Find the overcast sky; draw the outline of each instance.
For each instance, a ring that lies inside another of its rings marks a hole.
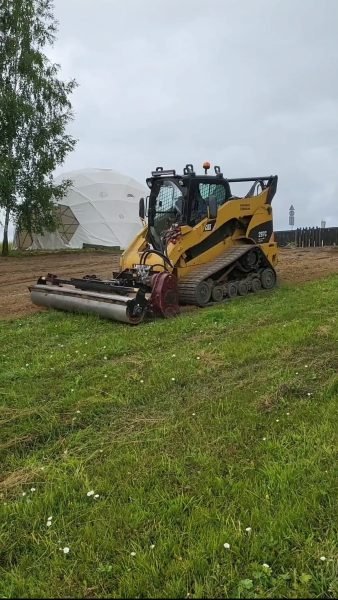
[[[66,161],[61,171],[89,167],[113,168],[143,181],[156,165],[181,170],[187,162],[192,162],[199,171],[204,159],[219,164],[227,177],[238,177],[279,174],[279,187],[273,203],[276,229],[288,228],[288,210],[291,203],[295,205],[297,226],[319,225],[322,219],[329,225],[338,225],[338,76],[338,0],[184,0],[55,0],[55,12],[59,22],[58,42],[48,54],[62,66],[62,76],[76,78],[80,86],[73,96],[75,118],[70,130],[79,140],[76,150]]]

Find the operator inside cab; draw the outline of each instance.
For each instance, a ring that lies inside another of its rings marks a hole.
[[[151,237],[156,247],[162,248],[162,235],[174,225],[187,224],[193,228],[208,216],[209,198],[214,196],[219,207],[232,197],[229,182],[222,177],[218,168],[216,172],[216,177],[207,175],[207,170],[210,166],[209,162],[205,164],[206,175],[196,177],[192,165],[190,170],[185,169],[182,179],[173,172],[165,172],[165,177],[161,178],[162,171],[157,169],[149,187],[151,188],[149,211],[149,221]],[[189,172],[194,175],[189,176]]]

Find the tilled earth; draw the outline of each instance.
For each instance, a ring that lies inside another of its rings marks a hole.
[[[81,276],[92,274],[106,278],[111,278],[113,270],[117,272],[119,257],[107,252],[94,251],[82,253],[45,253],[23,256],[0,257],[0,319],[10,319],[24,316],[45,309],[36,307],[31,303],[28,286],[36,282],[38,276],[53,273],[61,277]],[[280,249],[277,270],[280,283],[300,283],[324,277],[330,274],[338,274],[338,248],[298,248],[296,249]]]

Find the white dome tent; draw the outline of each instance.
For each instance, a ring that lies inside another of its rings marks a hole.
[[[43,249],[82,248],[87,245],[125,248],[142,227],[138,214],[139,198],[147,195],[147,188],[134,179],[109,169],[83,169],[62,174],[55,179],[56,184],[65,179],[72,179],[72,184],[64,198],[56,204],[60,224],[57,231],[50,233],[31,235],[23,231],[15,233],[15,245],[21,249]]]

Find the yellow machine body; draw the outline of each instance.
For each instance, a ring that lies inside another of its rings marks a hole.
[[[208,264],[213,261],[228,248],[237,244],[246,243],[258,244],[257,240],[251,238],[251,232],[260,228],[265,232],[268,225],[273,230],[272,206],[266,204],[268,190],[264,190],[256,196],[239,199],[229,200],[218,209],[215,223],[207,217],[193,227],[186,225],[180,226],[180,235],[176,243],[169,242],[167,249],[167,255],[174,267],[174,271],[178,279],[184,278],[197,266]],[[120,262],[120,271],[131,269],[140,264],[140,258],[148,244],[148,225],[145,225],[123,253]],[[236,220],[240,224],[241,220],[249,217],[249,224],[245,227],[238,226],[231,236],[225,237],[188,262],[184,259],[186,250],[197,246],[212,236],[227,222]],[[259,245],[272,267],[277,264],[278,257],[277,244],[274,240],[274,234],[272,230],[268,239]],[[163,271],[166,267],[157,255],[149,254],[146,260],[146,264],[153,267],[157,271]],[[212,231],[207,229],[208,223],[213,225]],[[162,266],[158,265],[162,262]]]

